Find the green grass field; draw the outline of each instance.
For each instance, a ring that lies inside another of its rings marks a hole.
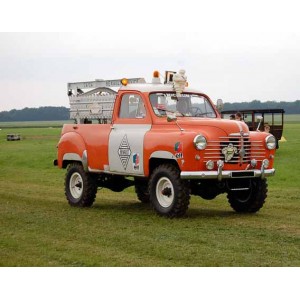
[[[64,182],[65,170],[59,170],[51,164],[56,155],[56,146],[60,133],[60,128],[54,128],[48,124],[41,128],[21,128],[15,124],[0,124],[0,203],[0,266],[7,266],[300,266],[300,182],[299,178],[300,160],[300,115],[286,124],[283,136],[288,142],[282,142],[276,156],[276,176],[269,179],[269,192],[265,206],[255,215],[241,215],[233,212],[223,194],[212,201],[206,201],[193,196],[186,218],[178,219],[168,219],[157,216],[150,207],[139,202],[132,187],[121,193],[115,193],[104,189],[98,191],[96,202],[92,208],[84,209],[72,208],[68,205],[64,195]],[[20,141],[6,142],[6,133],[19,133],[24,138]]]

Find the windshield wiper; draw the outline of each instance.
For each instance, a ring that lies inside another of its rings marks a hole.
[[[155,108],[160,111],[165,111],[167,114],[167,112],[173,114],[175,113],[176,115],[179,114],[182,116],[186,116],[184,114],[178,111],[173,111],[162,108]]]

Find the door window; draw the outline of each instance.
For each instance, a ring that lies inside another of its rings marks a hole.
[[[139,95],[135,94],[124,94],[121,101],[121,105],[120,109],[119,118],[126,119],[133,119],[138,118],[136,119],[141,119],[146,117],[146,110],[142,99]]]

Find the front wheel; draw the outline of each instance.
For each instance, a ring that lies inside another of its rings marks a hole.
[[[178,169],[174,166],[169,164],[165,164],[157,167],[153,172],[150,179],[149,185],[150,197],[150,201],[152,205],[158,214],[172,218],[175,217],[180,217],[186,214],[189,205],[190,193],[189,188],[186,182],[180,178],[180,173]]]
[[[265,202],[267,195],[267,179],[253,179],[249,181],[248,188],[244,190],[235,190],[233,189],[229,191],[227,197],[229,202],[231,206],[236,212],[247,213],[254,213],[260,210],[263,206]]]
[[[90,207],[95,200],[96,195],[97,191],[97,184],[95,176],[92,174],[85,172],[81,164],[77,163],[74,163],[69,165],[65,179],[65,194],[68,201],[71,206],[82,207]]]

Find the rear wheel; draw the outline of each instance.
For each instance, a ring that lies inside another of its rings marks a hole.
[[[227,195],[228,201],[233,209],[238,212],[245,213],[254,213],[260,210],[263,206],[265,202],[267,195],[267,183],[266,179],[253,179],[249,180],[248,189],[242,190],[230,190]]]
[[[190,196],[189,188],[186,182],[180,178],[180,172],[174,165],[165,164],[157,167],[153,172],[151,176],[149,184],[150,198],[152,205],[158,214],[172,218],[175,217],[179,217],[183,216],[186,212],[188,208]]]
[[[84,207],[89,207],[94,203],[97,191],[97,186],[96,177],[92,174],[86,173],[80,163],[73,163],[68,166],[67,173],[65,179],[65,194],[68,201],[71,206]]]

